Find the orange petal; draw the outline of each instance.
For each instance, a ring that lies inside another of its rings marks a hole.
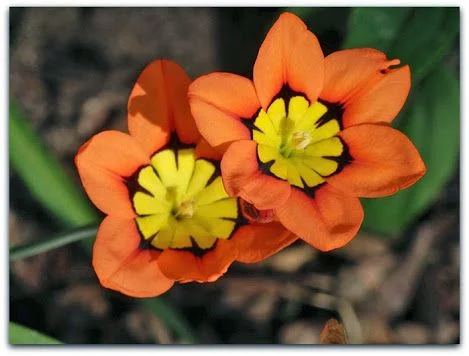
[[[395,69],[390,69],[390,66],[399,64],[400,60],[388,60],[383,52],[372,49],[350,49],[332,53],[325,58],[325,76],[324,87],[320,95],[321,99],[334,103],[343,103],[345,110],[343,116],[343,123],[345,127],[362,123],[391,122],[400,111],[409,93],[411,81],[409,67],[405,66]]]
[[[196,256],[192,252],[183,250],[174,250],[170,249],[164,250],[158,260],[158,263],[161,270],[167,277],[184,283],[193,281],[202,282],[212,282],[216,280],[226,272],[228,268],[235,259],[235,252],[227,240],[218,240],[213,249],[207,252],[200,257]]]
[[[245,200],[253,204],[258,209],[263,210],[272,209],[285,202],[290,194],[291,187],[288,181],[284,181],[262,173],[260,171],[255,175],[250,177],[247,183],[243,185],[238,195]]]
[[[276,222],[264,224],[250,224],[240,227],[230,241],[235,244],[235,248],[238,256],[235,260],[245,263],[253,263],[261,261],[269,257],[297,240],[297,237],[289,231],[285,229],[282,225]]]
[[[215,160],[219,161],[222,159],[223,155],[230,143],[226,143],[215,147],[210,146],[206,140],[202,138],[201,138],[198,143],[195,149],[195,154],[197,158],[203,158]]]
[[[100,281],[103,286],[134,297],[153,297],[161,294],[167,291],[173,285],[174,281],[164,276],[159,269],[157,261],[160,253],[154,250],[143,250],[139,247],[141,239],[133,219],[123,219],[112,216],[107,216],[100,225],[93,250],[93,266]]]
[[[254,86],[251,80],[235,74],[219,72],[215,72],[198,78],[189,86],[189,98],[196,99],[204,101],[223,111],[227,112],[238,118],[250,118],[256,113],[260,106]]]
[[[129,131],[142,145],[150,156],[168,142],[170,133],[174,128],[183,143],[189,144],[197,141],[199,134],[190,110],[187,95],[190,79],[181,67],[175,62],[168,60],[156,60],[147,65],[138,78],[129,98],[128,105],[128,125]]]
[[[295,188],[293,188],[290,196],[286,203],[275,210],[280,222],[288,229],[314,247],[322,251],[327,251],[341,247],[348,243],[357,233],[361,225],[364,216],[362,207],[358,198],[347,195],[326,184],[316,190],[313,198],[308,197],[305,193]]]
[[[201,134],[212,146],[217,146],[229,142],[241,139],[249,139],[251,135],[249,131],[240,120],[242,118],[251,118],[260,107],[253,84],[250,80],[237,75],[226,73],[211,73],[195,80],[189,87],[189,98],[191,110]]]
[[[250,203],[255,205],[259,209],[271,209],[284,202],[288,197],[290,193],[290,184],[287,182],[262,173],[259,169],[257,161],[256,142],[248,140],[241,140],[231,144],[226,151],[221,162],[221,169],[225,189],[230,196],[238,196]]]
[[[135,213],[132,207],[125,179],[135,173],[138,168],[144,165],[150,164],[149,158],[137,141],[128,135],[117,131],[104,131],[94,136],[87,142],[81,146],[75,158],[75,162],[83,185],[89,197],[98,208],[105,213],[123,217],[134,217]]]
[[[379,197],[391,195],[413,184],[425,174],[426,167],[413,143],[402,133],[386,125],[376,124],[361,124],[363,125],[349,127],[340,133],[340,137],[344,140],[349,149],[352,160],[341,172],[327,179],[328,182],[343,191],[361,197]]]
[[[324,76],[324,57],[316,36],[308,30],[300,18],[290,13],[283,13],[271,28],[260,48],[254,67],[253,77],[257,93],[263,108],[267,109],[273,98],[281,89],[284,84],[288,84],[294,91],[305,93],[311,102],[315,102],[318,97],[323,84]]]

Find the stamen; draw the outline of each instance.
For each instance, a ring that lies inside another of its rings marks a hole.
[[[181,203],[177,212],[175,216],[178,219],[184,219],[191,218],[194,214],[195,209],[194,208],[194,200],[189,200]]]
[[[300,132],[295,132],[292,137],[291,143],[294,148],[298,150],[301,150],[305,148],[310,144],[312,140],[312,136],[310,132],[302,131],[298,131]]]

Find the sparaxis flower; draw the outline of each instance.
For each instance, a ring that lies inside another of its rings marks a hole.
[[[149,64],[140,75],[130,95],[128,103],[128,134],[116,131],[104,131],[94,136],[79,149],[75,160],[82,183],[92,202],[107,215],[100,225],[93,250],[93,266],[102,285],[134,297],[151,297],[165,292],[176,282],[207,282],[217,280],[235,260],[248,263],[256,262],[265,258],[296,240],[295,236],[276,221],[276,217],[269,211],[260,211],[243,200],[228,196],[221,179],[219,164],[222,148],[214,149],[201,138],[189,109],[187,94],[190,79],[180,66],[170,60],[158,60]]]
[[[298,17],[290,13],[283,13],[270,30],[260,48],[254,65],[253,81],[231,73],[211,73],[195,80],[189,87],[190,106],[201,134],[210,145],[228,147],[223,156],[221,166],[224,184],[228,195],[241,197],[259,209],[271,209],[284,226],[313,246],[324,251],[341,247],[355,236],[363,220],[363,211],[358,197],[380,197],[390,195],[413,184],[425,174],[426,168],[416,148],[406,136],[389,125],[401,109],[410,91],[410,71],[408,66],[397,67],[399,60],[388,60],[382,52],[372,49],[355,49],[338,51],[325,57],[315,36]]]

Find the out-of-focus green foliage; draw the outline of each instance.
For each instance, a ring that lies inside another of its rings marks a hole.
[[[10,102],[9,119],[9,156],[12,167],[19,175],[34,197],[66,226],[74,227],[95,222],[98,218],[79,187],[64,173],[56,159],[48,152],[42,142],[29,127],[25,118],[14,104]]]
[[[61,342],[27,327],[11,322],[10,321],[8,330],[9,338],[9,344],[18,345],[34,345],[57,344],[62,344]]]
[[[402,63],[410,64],[413,84],[422,79],[437,67],[441,66],[442,59],[447,55],[454,45],[459,32],[459,10],[456,8],[417,8],[412,13],[405,25],[399,33],[390,50],[389,55],[401,59]]]
[[[435,66],[439,65],[443,57],[447,55],[454,45],[459,32],[459,8],[442,8],[434,7],[432,8],[356,8],[351,11],[349,22],[349,32],[343,44],[343,48],[369,47],[381,50],[387,54],[389,58],[399,58],[403,64],[409,64],[412,72],[412,79],[414,84],[425,77]]]
[[[353,48],[366,46],[371,48],[375,48],[385,52],[389,51],[391,46],[399,35],[399,32],[405,21],[409,16],[411,12],[411,8],[404,8],[392,7],[390,8],[355,8],[351,10],[349,19],[348,34],[343,43],[343,48]]]
[[[390,197],[378,199],[364,199],[365,217],[364,228],[386,234],[398,234],[431,204],[456,169],[458,159],[460,127],[459,120],[459,81],[454,71],[445,64],[444,60],[454,47],[459,31],[459,10],[455,8],[357,8],[351,10],[348,35],[344,42],[344,48],[361,47],[372,47],[382,50],[391,58],[400,58],[402,63],[410,65],[412,76],[412,89],[404,110],[392,125],[403,132],[414,142],[427,166],[427,175],[413,186]]]

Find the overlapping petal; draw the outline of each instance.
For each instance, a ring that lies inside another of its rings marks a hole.
[[[322,251],[327,251],[341,247],[350,241],[357,233],[361,225],[363,218],[363,210],[358,198],[343,193],[328,184],[325,184],[316,190],[313,199],[297,188],[292,189],[291,194],[286,203],[275,209],[280,222],[287,228],[312,246]]]
[[[217,146],[213,147],[204,139],[200,139],[195,149],[195,154],[197,158],[205,158],[214,160],[219,161],[222,159],[223,155],[227,148],[230,144],[228,141],[227,143]]]
[[[228,73],[211,73],[195,80],[189,87],[189,97],[191,109],[198,127],[203,137],[208,141],[210,145],[215,146],[241,139],[250,139],[250,132],[240,120],[242,118],[250,119],[260,107],[253,84],[249,79],[236,75]]]
[[[324,86],[319,97],[329,102],[342,104],[344,109],[343,120],[343,127],[364,123],[390,122],[394,119],[403,106],[409,92],[411,83],[409,66],[405,66],[394,69],[390,67],[400,63],[400,60],[388,60],[385,54],[377,50],[366,48],[362,49],[351,49],[334,52],[325,58],[325,75]]]
[[[267,109],[275,95],[279,93],[283,85],[286,84],[295,91],[304,93],[311,102],[315,102],[322,88],[324,79],[324,57],[318,41],[315,35],[309,31],[301,19],[290,13],[283,13],[269,31],[259,50],[258,56],[254,65],[253,78],[259,100],[263,108]]]
[[[93,249],[93,266],[102,285],[108,288],[116,290],[128,295],[136,297],[150,297],[164,293],[173,285],[174,281],[165,277],[160,270],[157,261],[160,253],[154,250],[143,250],[139,248],[141,240],[134,219],[123,219],[110,215],[105,218],[100,225],[95,243]]]
[[[240,227],[230,241],[236,246],[234,248],[237,253],[237,261],[245,263],[253,263],[261,261],[267,258],[293,243],[297,238],[295,235],[286,229],[278,222],[270,222],[272,223],[258,224],[251,224]]]
[[[386,125],[370,124],[349,127],[341,132],[340,136],[346,144],[353,159],[351,163],[347,164],[341,172],[327,179],[327,182],[345,192],[361,197],[380,197],[393,194],[413,184],[425,174],[426,167],[413,143],[401,132]]]
[[[290,193],[290,184],[286,181],[280,180],[265,174],[260,171],[258,166],[256,150],[257,145],[254,141],[246,140],[242,140],[232,143],[226,151],[221,162],[221,166],[223,181],[227,193],[231,196],[238,196],[253,204],[259,209],[270,209],[283,202],[287,199]]]
[[[81,146],[76,156],[75,161],[84,188],[90,198],[97,207],[102,211],[107,214],[123,217],[131,217],[135,216],[129,197],[128,189],[126,185],[126,178],[132,175],[140,167],[149,163],[150,161],[148,156],[138,142],[128,135],[117,131],[105,131],[96,135],[87,142]]]

